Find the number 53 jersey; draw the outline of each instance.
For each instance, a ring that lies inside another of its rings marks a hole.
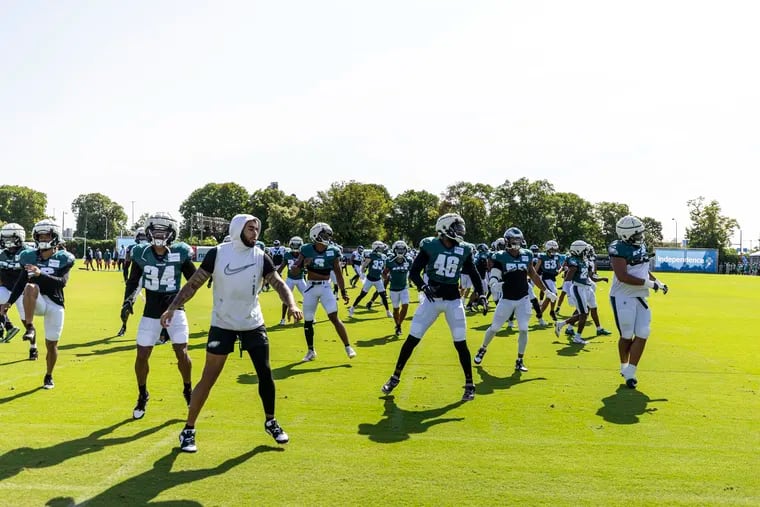
[[[143,315],[150,318],[158,318],[165,311],[180,288],[182,274],[188,280],[196,270],[192,260],[192,251],[189,245],[183,242],[176,242],[169,246],[163,255],[159,255],[150,243],[137,245],[131,250],[131,269],[125,293],[125,299],[131,297],[138,288],[140,281],[146,292],[146,302]]]

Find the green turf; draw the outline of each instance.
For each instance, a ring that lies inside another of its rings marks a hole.
[[[178,454],[176,439],[186,414],[175,360],[169,346],[156,347],[151,362],[150,401],[145,419],[131,421],[136,392],[133,369],[135,316],[125,337],[115,337],[123,288],[121,274],[74,270],[67,292],[67,315],[53,391],[41,390],[45,351],[37,362],[26,361],[27,347],[20,337],[0,346],[0,422],[0,504],[5,505],[140,505],[165,502],[183,505],[760,505],[757,452],[760,444],[758,277],[662,274],[672,292],[650,297],[654,315],[653,334],[639,369],[639,390],[621,389],[615,336],[593,338],[583,349],[555,337],[551,329],[532,329],[526,359],[530,372],[515,375],[516,333],[502,331],[489,348],[482,366],[475,368],[476,401],[461,403],[463,376],[444,321],[440,319],[417,348],[393,397],[382,397],[380,387],[391,373],[402,341],[392,337],[392,323],[381,311],[358,310],[354,320],[340,310],[359,356],[350,362],[321,309],[316,327],[317,362],[299,363],[306,350],[301,327],[278,328],[279,304],[273,292],[262,295],[270,330],[272,365],[277,383],[277,417],[292,439],[283,451],[265,434],[256,378],[249,360],[232,355],[198,422],[198,454]],[[194,379],[198,380],[204,361],[205,333],[209,324],[210,291],[203,288],[188,306]],[[490,316],[468,316],[470,350],[477,350]],[[614,330],[605,284],[600,284],[598,297],[603,325]]]

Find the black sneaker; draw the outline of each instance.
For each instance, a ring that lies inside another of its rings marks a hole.
[[[43,388],[48,390],[54,388],[54,384],[53,380],[52,375],[48,374],[46,374],[43,381]]]
[[[36,336],[36,332],[35,328],[32,324],[31,326],[27,326],[25,334],[23,336],[23,340],[28,341],[32,341],[34,340]]]
[[[637,386],[637,379],[635,378],[630,378],[626,380],[626,386],[631,389],[635,389]]]
[[[191,400],[192,388],[189,386],[183,388],[183,395],[186,401],[187,406],[189,407]]]
[[[487,349],[483,347],[480,347],[477,352],[473,359],[475,364],[480,365],[483,359],[483,358],[487,351]]]
[[[197,451],[197,448],[195,442],[195,429],[183,429],[179,435],[180,451],[185,452],[193,453]]]
[[[146,392],[146,396],[139,395],[135,408],[133,410],[133,419],[139,419],[143,418],[146,412],[146,406],[149,399],[149,393]]]
[[[392,375],[387,382],[383,385],[381,389],[384,394],[390,394],[400,382],[400,378],[395,375]]]
[[[38,358],[38,350],[35,346],[35,348],[30,348],[29,353],[29,360],[37,360]]]
[[[289,442],[289,438],[286,432],[281,428],[275,418],[265,422],[265,431],[273,437],[278,444],[286,444]]]
[[[474,384],[465,384],[464,388],[464,392],[462,397],[462,401],[473,401],[475,397],[475,388]]]
[[[401,326],[400,325],[396,325],[395,330],[395,332],[394,332],[396,336],[401,336],[402,332]]]
[[[518,358],[515,363],[515,371],[526,372],[529,370],[527,368],[524,364],[524,362],[522,358]]]
[[[119,337],[123,336],[126,332],[126,324],[123,324],[117,334],[118,338]]]

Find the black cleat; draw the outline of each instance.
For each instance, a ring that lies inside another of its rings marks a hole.
[[[146,396],[138,396],[137,404],[133,410],[133,419],[139,419],[143,418],[146,412],[146,406],[149,399],[149,393],[146,392]]]
[[[35,328],[32,324],[31,326],[27,326],[25,334],[23,336],[23,340],[27,341],[31,341],[35,340],[36,336],[36,332]]]
[[[289,441],[289,437],[285,431],[281,428],[275,418],[265,422],[265,430],[268,434],[272,436],[278,444],[287,444]]]
[[[55,386],[53,380],[52,375],[48,374],[46,374],[43,381],[43,388],[49,390],[54,388]]]
[[[393,374],[389,379],[381,388],[382,392],[385,394],[389,394],[397,387],[400,382],[400,378]]]
[[[195,429],[183,429],[179,436],[180,450],[183,452],[193,453],[197,451],[197,448],[195,442]]]
[[[29,355],[29,360],[37,360],[38,358],[38,350],[35,346],[35,348],[30,348]]]
[[[118,338],[119,337],[123,336],[126,332],[126,324],[123,324],[117,334]]]
[[[637,386],[637,379],[633,378],[631,378],[626,380],[626,386],[631,389],[635,389]]]

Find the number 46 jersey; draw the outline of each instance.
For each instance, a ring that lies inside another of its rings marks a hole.
[[[131,269],[125,292],[125,301],[130,298],[133,302],[141,280],[143,287],[146,291],[146,301],[143,316],[151,318],[160,318],[161,314],[165,311],[180,288],[182,274],[188,280],[196,270],[192,260],[192,251],[189,245],[183,242],[176,242],[169,246],[167,252],[163,255],[158,255],[152,245],[148,243],[137,245],[131,250]]]

